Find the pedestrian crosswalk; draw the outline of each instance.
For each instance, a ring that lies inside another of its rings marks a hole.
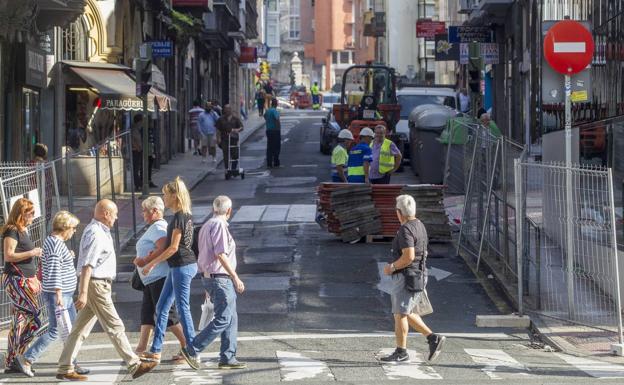
[[[316,206],[312,204],[293,204],[291,205],[245,205],[240,207],[233,216],[231,222],[315,222]]]
[[[427,363],[425,358],[426,352],[408,349],[410,361],[398,363],[382,363],[378,358],[392,353],[393,349],[386,348],[375,351],[368,351],[359,365],[363,370],[350,373],[349,382],[367,381],[376,376],[383,380],[403,381],[422,380],[465,380],[480,383],[492,380],[541,380],[549,378],[566,383],[566,379],[576,378],[616,379],[624,378],[624,365],[611,364],[587,358],[581,358],[559,353],[550,353],[538,350],[533,351],[512,349],[508,351],[500,349],[462,348],[447,343],[447,348],[435,363]],[[304,382],[325,383],[345,381],[335,369],[341,367],[346,363],[353,364],[353,360],[345,358],[343,362],[334,358],[330,358],[321,351],[301,351],[277,350],[272,354],[268,354],[261,361],[265,372],[275,372],[270,378],[280,382]],[[211,358],[203,361],[205,367],[195,374],[185,365],[176,366],[174,374],[176,384],[222,384],[227,373],[217,369],[217,356],[211,352]],[[256,364],[250,359],[248,370],[253,371]]]

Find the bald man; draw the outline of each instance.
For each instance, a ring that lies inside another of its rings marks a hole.
[[[118,210],[116,204],[110,200],[104,199],[95,204],[94,217],[85,229],[81,238],[77,269],[80,278],[79,295],[75,305],[79,312],[59,360],[59,365],[56,378],[60,380],[87,381],[89,377],[75,373],[73,364],[83,342],[89,336],[96,319],[107,334],[118,353],[126,363],[129,371],[133,378],[137,378],[148,372],[156,366],[156,362],[142,362],[133,351],[126,335],[124,325],[118,314],[112,301],[112,293],[111,286],[116,274],[116,257],[113,241],[110,230],[117,219]]]

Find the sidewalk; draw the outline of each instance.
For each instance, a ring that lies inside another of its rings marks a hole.
[[[150,194],[161,195],[161,187],[178,176],[182,178],[190,190],[194,188],[209,174],[215,171],[222,162],[223,158],[222,152],[217,148],[217,162],[208,161],[207,163],[202,163],[202,157],[195,155],[190,151],[175,154],[169,162],[161,165],[160,169],[154,170],[152,180],[158,187],[150,189]],[[120,251],[124,250],[133,240],[132,223],[132,209],[130,194],[125,194],[117,199],[119,209],[118,220],[119,225]],[[264,126],[264,120],[252,112],[247,120],[243,122],[245,128],[240,135],[240,144],[244,143],[249,137]],[[92,202],[85,207],[81,207],[75,210],[82,223],[88,223],[92,215]],[[134,207],[137,224],[137,233],[141,232],[145,226],[141,216],[140,193],[136,193],[137,200]]]

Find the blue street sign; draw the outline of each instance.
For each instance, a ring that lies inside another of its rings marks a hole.
[[[156,58],[159,57],[174,57],[174,47],[172,41],[152,41],[150,43],[152,47],[152,57]]]

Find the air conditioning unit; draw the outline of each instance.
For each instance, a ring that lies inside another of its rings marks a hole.
[[[473,11],[477,9],[479,1],[477,0],[459,0],[459,8],[458,13],[463,14],[469,14]]]
[[[354,48],[355,46],[354,41],[352,40],[346,40],[345,43],[345,48]]]

